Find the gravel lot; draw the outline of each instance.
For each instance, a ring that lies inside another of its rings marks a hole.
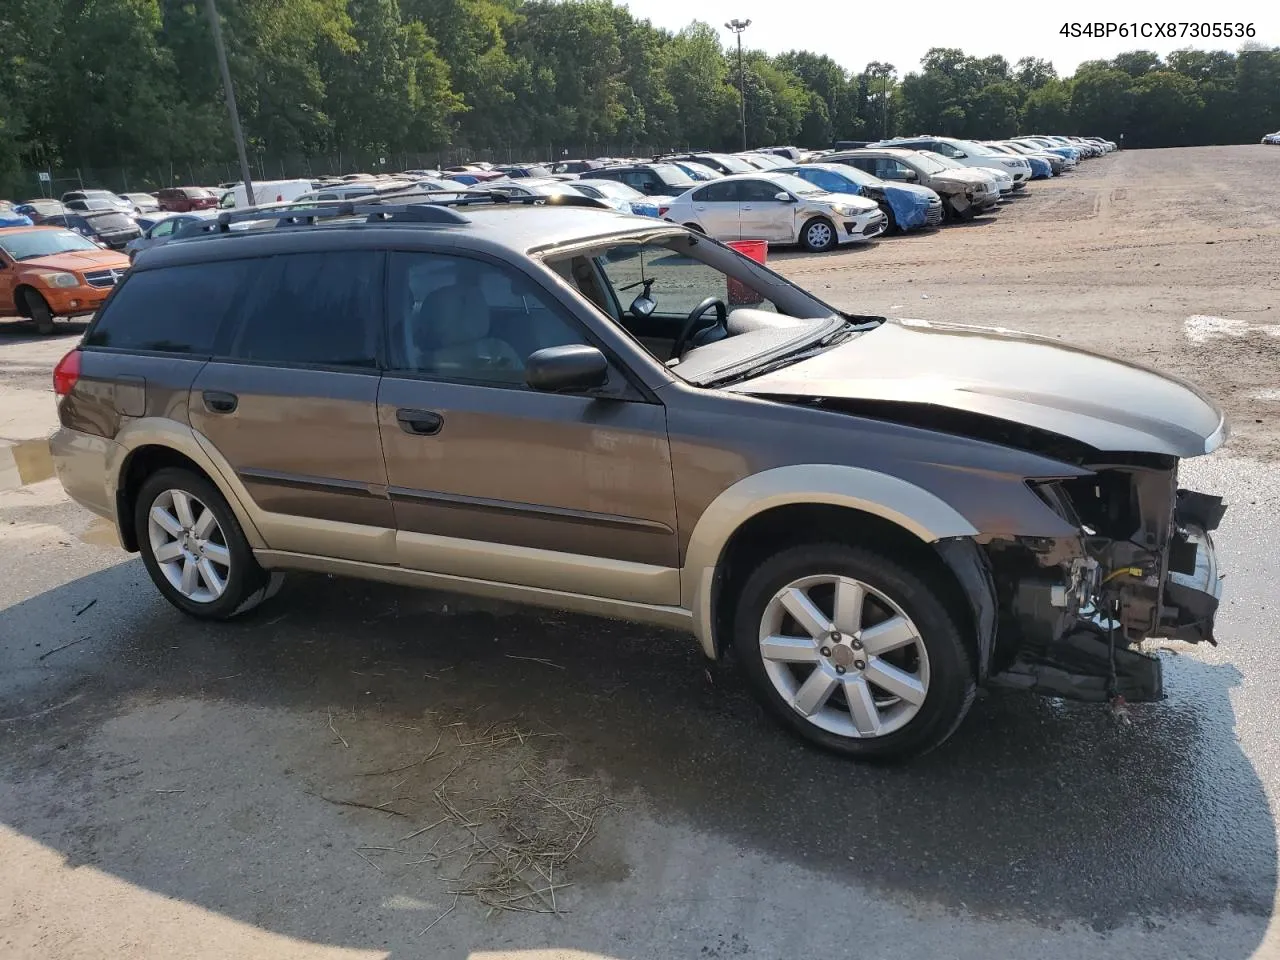
[[[1280,346],[1280,150],[1252,145],[1122,152],[1086,162],[1067,176],[1031,183],[1023,196],[1004,204],[996,215],[940,231],[892,237],[868,248],[852,248],[822,257],[793,253],[771,254],[772,265],[839,306],[859,312],[1002,326],[1061,338],[1082,346],[1131,359],[1199,383],[1226,407],[1235,433],[1231,453],[1273,459],[1280,456],[1280,390],[1275,389]]]
[[[747,696],[732,665],[707,669],[689,638],[632,626],[322,577],[293,576],[273,603],[243,622],[213,627],[186,620],[157,596],[138,560],[103,545],[103,529],[49,481],[0,495],[0,956],[18,958],[449,958],[545,960],[857,956],[1233,959],[1278,956],[1275,801],[1280,790],[1274,541],[1280,540],[1280,401],[1272,362],[1280,345],[1280,151],[1256,146],[1123,153],[1100,159],[1005,206],[995,219],[818,257],[774,252],[781,269],[848,309],[1026,328],[1153,364],[1202,382],[1233,414],[1237,435],[1219,455],[1186,466],[1187,483],[1227,496],[1232,505],[1218,542],[1229,585],[1215,648],[1165,651],[1167,701],[1117,714],[1102,708],[1013,696],[984,696],[949,745],[908,768],[859,768],[807,750],[780,733]],[[0,325],[0,401],[47,388],[48,368],[74,339],[34,340],[19,325]],[[504,872],[517,848],[547,853],[548,871]],[[558,916],[503,909],[544,905],[553,888]]]

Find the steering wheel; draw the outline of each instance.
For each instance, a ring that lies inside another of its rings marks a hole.
[[[725,328],[728,314],[726,303],[715,297],[708,297],[693,308],[683,325],[673,345],[670,359],[676,359],[682,356],[690,339],[703,315],[710,309],[714,307],[716,312],[716,324]]]

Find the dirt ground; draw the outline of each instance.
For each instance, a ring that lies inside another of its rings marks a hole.
[[[1280,148],[1252,145],[1121,152],[1086,162],[1068,175],[1030,184],[1025,195],[1002,205],[997,214],[934,232],[892,236],[866,248],[849,248],[824,256],[771,252],[770,264],[839,307],[859,312],[1000,326],[1057,337],[1091,349],[1128,358],[1196,382],[1226,408],[1234,434],[1228,449],[1237,456],[1280,458],[1280,176]]]
[[[1280,465],[1280,407],[1275,363],[1280,319],[1280,149],[1238,147],[1125,153],[1088,162],[1072,176],[1036,184],[992,219],[816,257],[775,251],[770,261],[833,302],[852,310],[1026,328],[1153,364],[1201,382],[1232,414],[1237,434],[1221,454],[1186,464],[1186,483],[1232,503],[1217,544],[1229,581],[1215,647],[1163,653],[1167,701],[1122,712],[1025,696],[984,695],[945,747],[904,768],[859,767],[806,749],[780,732],[746,693],[734,664],[708,666],[689,637],[632,625],[319,576],[291,575],[278,597],[251,617],[218,626],[185,619],[158,596],[138,559],[105,545],[103,525],[67,499],[55,480],[0,493],[0,958],[7,960],[402,958],[489,960],[686,960],[885,956],[1240,960],[1280,957],[1275,808],[1280,799],[1274,542],[1280,538]],[[48,369],[80,333],[43,341],[17,325],[0,324],[0,412],[48,387]]]

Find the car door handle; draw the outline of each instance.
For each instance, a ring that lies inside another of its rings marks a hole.
[[[235,394],[218,391],[204,391],[202,395],[204,406],[210,413],[226,414],[234,412],[238,405],[238,398]]]
[[[404,432],[412,434],[429,436],[439,433],[443,425],[443,416],[436,412],[418,409],[406,408],[399,408],[396,413],[396,418]]]

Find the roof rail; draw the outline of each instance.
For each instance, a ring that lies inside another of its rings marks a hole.
[[[498,191],[447,191],[415,190],[396,197],[364,197],[353,200],[317,201],[305,207],[287,203],[220,212],[216,219],[194,221],[179,228],[175,235],[177,239],[213,234],[230,234],[235,224],[274,221],[276,226],[314,225],[317,221],[364,217],[366,223],[397,222],[428,223],[442,225],[463,225],[472,221],[453,208],[478,205],[555,206],[573,206],[609,210],[615,209],[601,200],[583,195],[514,196]],[[406,202],[395,203],[388,200],[401,200]]]

